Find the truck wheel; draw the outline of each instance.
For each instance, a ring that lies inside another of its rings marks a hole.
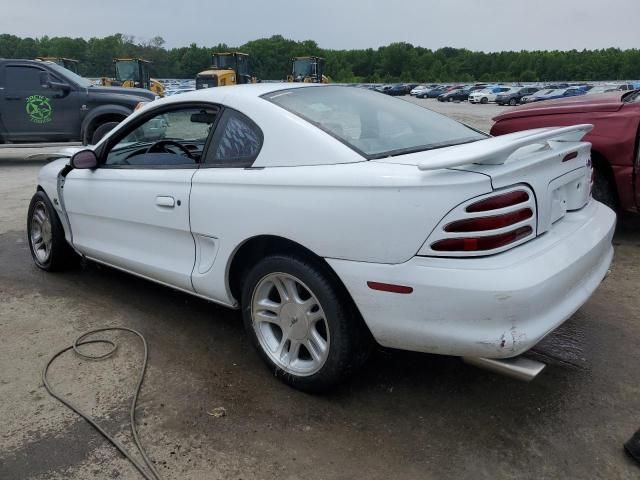
[[[115,127],[120,123],[118,122],[106,122],[99,125],[92,134],[91,143],[93,145],[97,144],[103,137]]]
[[[243,281],[242,302],[243,317],[246,330],[255,348],[268,366],[281,380],[297,389],[310,392],[318,392],[326,390],[348,377],[364,362],[370,350],[370,333],[363,331],[363,323],[351,301],[321,264],[301,257],[282,254],[275,254],[262,259],[248,273]]]
[[[38,191],[32,198],[28,209],[27,230],[30,250],[35,264],[44,271],[59,271],[68,268],[74,264],[78,257],[65,239],[64,231],[59,218],[47,195],[42,191]]]
[[[606,205],[616,212],[618,208],[618,201],[615,187],[611,178],[603,172],[596,169],[592,193],[593,198]]]

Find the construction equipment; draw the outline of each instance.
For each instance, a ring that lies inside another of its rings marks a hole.
[[[287,82],[293,82],[316,83],[329,83],[331,79],[323,74],[324,68],[324,58],[316,56],[306,56],[302,57],[295,57],[291,59],[292,66],[292,70],[291,74],[287,76]]]
[[[196,89],[199,89],[239,84],[256,83],[256,79],[249,74],[249,55],[244,53],[236,52],[230,53],[216,53],[212,54],[212,67],[196,75]]]
[[[162,98],[165,94],[165,89],[162,83],[156,79],[150,78],[149,67],[152,62],[138,58],[115,58],[113,61],[115,78],[101,77],[101,84],[105,86],[120,86],[128,88],[143,88],[151,91]]]
[[[74,59],[67,58],[61,57],[37,57],[36,60],[45,61],[50,61],[59,65],[69,70],[74,73],[78,74],[78,67],[79,61]]]

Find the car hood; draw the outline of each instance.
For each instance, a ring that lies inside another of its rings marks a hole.
[[[543,103],[537,103],[527,104],[494,117],[493,120],[497,121],[512,118],[517,118],[541,115],[605,111],[618,111],[623,105],[620,92],[610,92],[612,93],[596,94],[587,96],[583,95],[568,97]],[[545,98],[539,96],[535,98]]]
[[[153,100],[157,97],[154,93],[148,90],[139,88],[117,87],[91,86],[88,91],[94,94],[107,94],[111,95],[115,94],[136,97],[140,97],[145,100]]]

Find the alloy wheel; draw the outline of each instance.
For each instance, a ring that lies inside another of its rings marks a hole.
[[[278,367],[288,373],[299,376],[310,376],[319,371],[326,362],[330,347],[330,335],[328,323],[321,305],[315,294],[299,279],[292,275],[278,272],[267,275],[260,280],[254,289],[251,305],[252,324],[261,348]]]
[[[52,243],[52,234],[51,223],[46,206],[43,201],[38,201],[34,207],[31,219],[31,223],[30,240],[33,251],[39,263],[46,264],[51,255]]]

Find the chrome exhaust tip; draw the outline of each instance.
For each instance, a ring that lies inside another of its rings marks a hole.
[[[520,380],[528,382],[534,379],[545,368],[546,364],[524,357],[518,357],[503,359],[492,359],[477,357],[462,357],[463,361],[468,364]]]

